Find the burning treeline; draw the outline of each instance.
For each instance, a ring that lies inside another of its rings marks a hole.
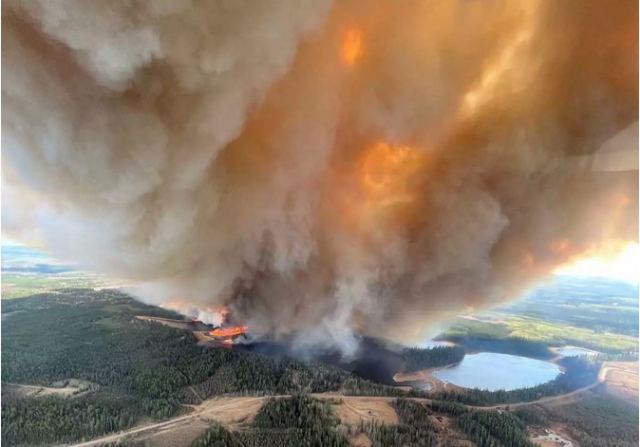
[[[224,306],[254,333],[294,334],[301,343],[338,345],[349,351],[354,332],[400,337],[416,335],[429,324],[469,306],[484,307],[508,299],[567,260],[637,239],[637,3],[632,1],[335,1],[185,2],[177,1],[34,1],[3,1],[3,230],[28,242],[42,240],[60,257],[139,283],[139,297],[159,304],[180,295],[193,307]]]

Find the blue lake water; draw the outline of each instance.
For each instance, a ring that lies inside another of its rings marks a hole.
[[[483,352],[479,353],[466,355],[458,365],[434,372],[434,376],[443,381],[467,388],[473,388],[486,389],[491,391],[506,390],[535,386],[553,380],[561,371],[559,366],[553,363],[519,356],[494,353]]]

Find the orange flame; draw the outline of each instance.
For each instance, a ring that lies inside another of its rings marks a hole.
[[[222,328],[218,328],[213,330],[209,332],[210,335],[216,337],[224,338],[237,336],[245,334],[249,328],[246,326],[234,326],[232,327]]]
[[[341,49],[341,56],[344,62],[347,66],[352,67],[360,57],[362,53],[362,34],[360,30],[356,28],[351,28],[346,31],[343,38]]]

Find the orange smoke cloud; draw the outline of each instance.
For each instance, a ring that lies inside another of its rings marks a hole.
[[[554,240],[550,245],[550,249],[554,254],[559,255],[566,255],[570,252],[571,244],[569,240],[565,239]]]
[[[64,1],[3,1],[3,230],[19,239],[40,236],[57,256],[88,268],[139,283],[135,293],[147,302],[172,305],[222,325],[224,307],[255,334],[296,335],[307,343],[336,344],[353,350],[354,331],[403,338],[467,307],[482,308],[507,300],[571,260],[616,241],[637,242],[638,4],[630,1],[451,1],[287,2],[136,2],[79,2],[71,9]]]
[[[347,30],[344,34],[341,47],[341,57],[344,63],[349,67],[353,66],[362,55],[362,34],[360,30],[356,28],[352,28]]]
[[[406,203],[414,199],[411,181],[415,179],[415,175],[424,169],[424,155],[418,149],[408,146],[392,146],[383,142],[378,142],[372,148],[364,153],[358,167],[359,177],[364,190],[366,205],[383,207],[396,203]]]

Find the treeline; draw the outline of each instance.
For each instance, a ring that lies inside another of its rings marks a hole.
[[[340,421],[332,412],[331,408],[327,404],[304,395],[297,395],[289,398],[271,398],[262,406],[248,430],[232,433],[217,424],[213,426],[193,443],[192,447],[295,447],[302,446],[317,447],[345,447],[349,445],[346,439],[336,429]]]
[[[607,353],[600,353],[593,357],[591,357],[600,362],[609,361],[638,361],[639,356],[637,351],[623,351],[625,352]]]
[[[548,396],[567,393],[596,382],[600,367],[599,363],[587,358],[579,357],[571,357],[560,360],[559,364],[566,370],[552,381],[537,386],[506,391],[506,390],[491,391],[478,389],[470,389],[459,391],[440,391],[432,394],[433,398],[439,400],[453,401],[476,406],[486,406],[519,402],[526,402],[535,400]]]
[[[415,447],[422,446],[426,447],[440,445],[437,434],[439,431],[429,417],[430,411],[421,403],[411,400],[400,398],[392,402],[400,422],[396,425],[389,425],[378,423],[374,421],[366,422],[361,422],[357,428],[357,432],[365,433],[371,441],[373,447]]]
[[[461,346],[470,351],[482,351],[516,355],[541,359],[548,359],[554,356],[545,343],[532,341],[521,337],[504,337],[504,338],[485,336],[455,335],[451,335],[447,335],[446,340],[453,342]]]
[[[404,349],[402,353],[406,361],[405,368],[405,372],[412,372],[424,369],[444,366],[460,362],[464,357],[465,353],[464,349],[458,346],[440,346],[429,349],[414,347]]]

